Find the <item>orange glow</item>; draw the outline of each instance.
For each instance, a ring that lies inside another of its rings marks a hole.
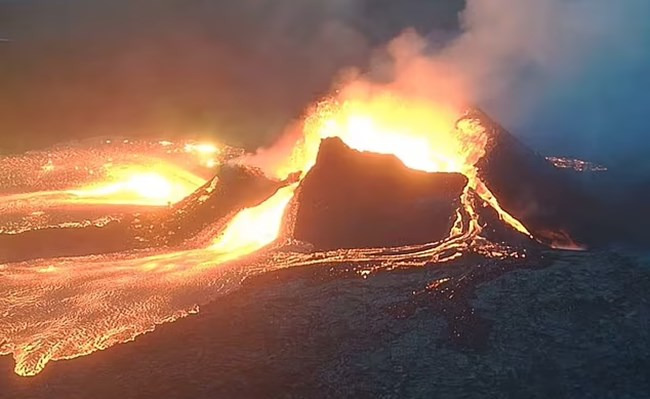
[[[214,145],[205,143],[189,143],[184,146],[185,152],[196,152],[202,154],[215,154],[219,152],[218,148]]]
[[[105,181],[77,189],[65,191],[73,196],[68,200],[73,203],[96,204],[106,204],[121,205],[126,204],[156,206],[162,206],[178,202],[193,192],[205,182],[205,180],[170,164],[159,163],[148,165],[121,165],[117,166],[107,165],[107,176]]]
[[[463,158],[471,156],[471,149],[461,148],[461,141],[453,138],[456,114],[447,109],[436,107],[425,101],[407,101],[390,93],[385,93],[377,96],[366,98],[349,98],[340,102],[334,101],[320,103],[307,118],[304,127],[304,136],[295,148],[286,163],[280,166],[277,171],[280,176],[285,176],[292,172],[299,171],[307,172],[315,162],[321,139],[331,137],[339,137],[349,146],[356,150],[395,155],[410,168],[428,171],[461,172],[466,163]]]
[[[154,142],[122,140],[102,140],[99,145],[92,147],[76,144],[55,148],[49,151],[35,152],[17,156],[0,157],[0,212],[29,215],[40,212],[47,218],[47,209],[70,205],[91,206],[109,205],[164,206],[178,202],[193,192],[213,176],[214,170],[222,163],[222,156],[232,156],[212,144],[189,142],[174,143],[169,141]],[[17,226],[0,226],[0,232],[18,232],[28,230],[30,223],[24,222]],[[44,227],[39,224],[31,227]]]
[[[216,145],[208,143],[195,143],[194,142],[185,144],[183,148],[184,152],[192,155],[196,157],[202,165],[208,168],[213,168],[219,165],[219,163],[214,157],[219,155],[221,151]]]

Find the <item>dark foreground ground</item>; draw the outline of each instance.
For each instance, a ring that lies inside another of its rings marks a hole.
[[[19,378],[12,373],[13,363],[9,357],[0,358],[0,397],[5,398],[332,398],[636,398],[650,398],[650,261],[613,253],[585,254],[565,253],[546,256],[547,267],[511,271],[462,291],[443,291],[429,295],[417,293],[433,281],[451,275],[460,281],[473,267],[460,265],[381,273],[366,279],[302,269],[289,270],[252,279],[240,290],[202,308],[200,314],[162,327],[130,343],[74,360],[52,363],[36,378]]]

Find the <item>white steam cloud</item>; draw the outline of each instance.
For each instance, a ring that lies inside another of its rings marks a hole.
[[[650,2],[639,0],[468,0],[461,16],[462,34],[435,55],[451,65],[463,75],[475,101],[483,106],[499,120],[543,151],[565,152],[612,161],[628,153],[633,146],[650,151],[649,129],[645,122],[645,114],[650,107],[650,80],[647,72],[650,67]]]

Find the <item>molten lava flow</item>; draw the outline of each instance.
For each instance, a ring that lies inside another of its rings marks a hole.
[[[102,140],[91,147],[81,144],[73,144],[57,147],[47,151],[32,152],[18,156],[0,157],[0,209],[4,212],[23,211],[31,207],[37,212],[45,208],[71,204],[76,205],[117,205],[162,206],[177,202],[193,192],[215,174],[213,168],[236,155],[229,147],[220,148],[212,144],[191,142],[174,143],[167,141],[156,142],[121,140]]]
[[[272,242],[277,236],[282,226],[283,214],[297,187],[296,183],[280,189],[260,205],[245,209],[236,214],[213,244],[205,248],[148,254],[120,254],[61,259],[45,259],[0,266],[0,306],[0,355],[12,353],[16,362],[15,373],[24,376],[31,376],[40,372],[49,361],[75,358],[130,340],[153,329],[158,324],[171,321],[197,312],[197,303],[206,303],[236,287],[247,276],[267,270],[288,267],[286,262],[255,259],[248,259],[246,264],[236,263],[224,264],[253,253]]]
[[[160,163],[145,165],[129,165],[107,166],[107,175],[104,181],[80,188],[64,191],[71,196],[66,200],[72,203],[125,205],[123,204],[154,206],[162,206],[178,202],[193,192],[205,182],[205,180],[189,172],[170,164]]]
[[[277,237],[282,226],[283,216],[288,205],[294,194],[297,183],[280,189],[270,198],[256,207],[246,209],[238,213],[229,223],[224,231],[209,248],[210,249],[227,255],[228,259],[236,259],[254,252],[274,241]]]

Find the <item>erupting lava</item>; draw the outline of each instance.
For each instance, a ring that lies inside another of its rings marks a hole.
[[[288,156],[272,164],[264,165],[267,172],[281,179],[298,172],[303,179],[315,163],[320,143],[323,138],[338,137],[355,150],[396,155],[407,167],[429,172],[456,172],[465,175],[469,182],[461,198],[461,206],[448,238],[439,242],[391,248],[361,248],[312,253],[281,251],[257,251],[277,239],[291,218],[289,207],[300,182],[284,186],[264,202],[235,214],[206,248],[123,253],[75,258],[43,259],[0,266],[0,354],[13,354],[18,375],[35,375],[51,360],[70,359],[128,341],[164,322],[169,322],[196,311],[197,307],[234,288],[247,276],[270,270],[301,265],[348,263],[364,264],[364,276],[378,268],[421,266],[429,262],[443,262],[458,257],[470,246],[489,257],[520,257],[519,253],[488,242],[480,237],[482,227],[478,220],[477,203],[482,200],[496,210],[503,221],[524,234],[531,236],[524,226],[500,207],[495,197],[478,178],[475,164],[485,154],[488,137],[484,127],[457,110],[421,99],[411,99],[387,91],[376,95],[349,95],[319,104],[304,121],[299,140],[293,144]],[[179,200],[205,181],[186,170],[163,167],[119,166],[111,169],[110,178],[76,188],[58,188],[25,195],[42,199],[57,193],[56,200],[74,204],[118,204],[165,205]],[[207,145],[187,145],[182,152],[213,155],[217,148]],[[43,174],[55,173],[58,165],[50,163],[44,165]],[[19,198],[13,198],[11,203],[15,212]],[[43,202],[26,202],[43,209]],[[172,143],[160,142],[159,147],[168,148]],[[10,204],[6,196],[0,199],[0,204]]]
[[[455,135],[454,126],[459,114],[440,108],[432,108],[429,102],[407,101],[388,93],[370,98],[331,100],[319,103],[305,121],[302,135],[289,158],[278,165],[276,172],[281,178],[295,171],[302,171],[305,175],[315,162],[321,140],[330,137],[339,137],[349,146],[356,150],[395,155],[408,167],[429,172],[464,172],[474,155],[483,150],[477,145],[472,145],[471,141],[482,139],[477,135],[470,137],[459,137]]]

